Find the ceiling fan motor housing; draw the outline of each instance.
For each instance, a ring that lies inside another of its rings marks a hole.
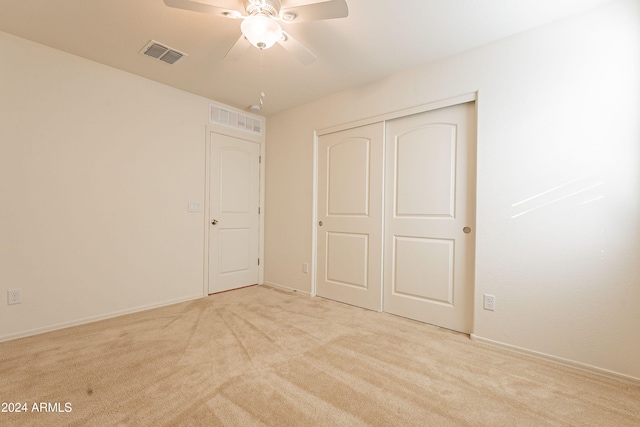
[[[279,16],[281,5],[279,0],[244,0],[244,5],[246,12],[250,15],[263,14],[272,18],[276,18]]]

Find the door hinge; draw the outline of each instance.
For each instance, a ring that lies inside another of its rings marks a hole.
[[[262,213],[261,212],[261,208],[259,206],[258,210],[258,214]]]
[[[259,163],[261,163],[261,156],[259,156]]]
[[[260,265],[260,260],[258,257],[258,265]]]

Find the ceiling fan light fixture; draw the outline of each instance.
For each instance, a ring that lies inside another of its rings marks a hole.
[[[286,22],[290,22],[294,20],[297,16],[295,13],[286,11],[288,12],[282,12],[281,15],[281,19]]]
[[[242,15],[240,12],[234,10],[232,11],[224,11],[222,14],[224,17],[234,19],[239,19],[243,16]]]
[[[258,14],[245,18],[241,24],[241,30],[243,34],[252,45],[260,49],[268,49],[281,39],[283,34],[282,29],[279,24],[272,19],[264,15]]]

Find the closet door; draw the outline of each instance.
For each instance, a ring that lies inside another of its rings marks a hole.
[[[473,302],[475,203],[475,103],[466,103],[397,119],[387,122],[386,130],[385,235],[384,311],[394,314],[466,333],[472,332]]]
[[[382,253],[383,140],[384,131],[382,123],[374,124],[320,136],[318,140],[318,187],[317,262],[316,291],[318,296],[377,311],[381,311]]]

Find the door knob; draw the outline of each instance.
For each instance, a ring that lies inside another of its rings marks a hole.
[[[471,228],[469,227],[465,227],[464,226],[463,231],[465,234],[469,234],[471,232]]]
[[[318,225],[321,226],[323,225],[323,222],[321,221],[319,221]]]
[[[212,225],[216,225],[218,222],[219,221],[215,219],[214,218],[211,222]]]

